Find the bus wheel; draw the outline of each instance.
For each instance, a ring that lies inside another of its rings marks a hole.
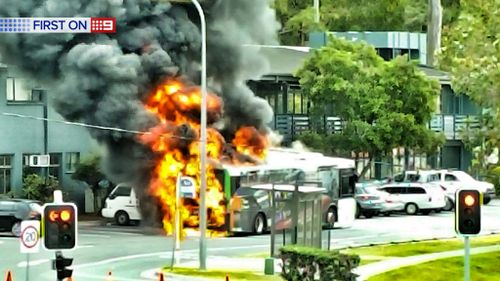
[[[118,211],[115,216],[115,220],[117,224],[122,226],[130,224],[129,223],[129,218],[128,214],[124,211]]]
[[[327,225],[329,228],[333,228],[336,220],[337,218],[337,211],[334,207],[330,207],[327,212],[326,215],[326,221]]]
[[[265,230],[265,218],[264,214],[260,213],[258,213],[254,220],[253,228],[253,232],[256,234],[263,234]]]

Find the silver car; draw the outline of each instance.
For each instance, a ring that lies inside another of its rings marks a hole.
[[[404,208],[404,203],[396,197],[384,191],[380,190],[381,186],[376,183],[356,183],[355,197],[357,204],[357,208],[356,217],[358,218],[362,215],[366,218],[370,218],[373,216],[380,214],[390,215],[393,212],[402,211]]]

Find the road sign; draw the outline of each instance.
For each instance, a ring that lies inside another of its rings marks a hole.
[[[36,220],[30,220],[28,221],[22,221],[21,224],[20,248],[21,253],[38,253],[40,245],[40,221]]]

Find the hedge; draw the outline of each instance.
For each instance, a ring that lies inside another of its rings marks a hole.
[[[288,281],[311,281],[315,280],[326,281],[355,281],[357,276],[351,271],[359,265],[360,259],[358,255],[352,255],[342,254],[337,251],[327,251],[319,249],[293,245],[281,248],[279,257],[282,261],[281,265],[282,269],[281,277]]]

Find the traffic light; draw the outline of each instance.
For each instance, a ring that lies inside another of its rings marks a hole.
[[[65,258],[62,254],[61,252],[56,252],[55,267],[55,268],[57,272],[57,279],[59,280],[63,280],[72,276],[72,272],[73,270],[65,268],[72,264],[73,260],[72,258]]]
[[[44,240],[45,248],[51,250],[64,250],[73,249],[76,247],[77,239],[77,209],[75,205],[71,203],[63,203],[59,204],[51,203],[44,206],[43,222]]]
[[[455,221],[455,227],[458,234],[470,235],[471,234],[478,234],[481,229],[481,212],[480,208],[481,202],[481,195],[479,191],[471,189],[462,189],[457,191],[456,196]]]

